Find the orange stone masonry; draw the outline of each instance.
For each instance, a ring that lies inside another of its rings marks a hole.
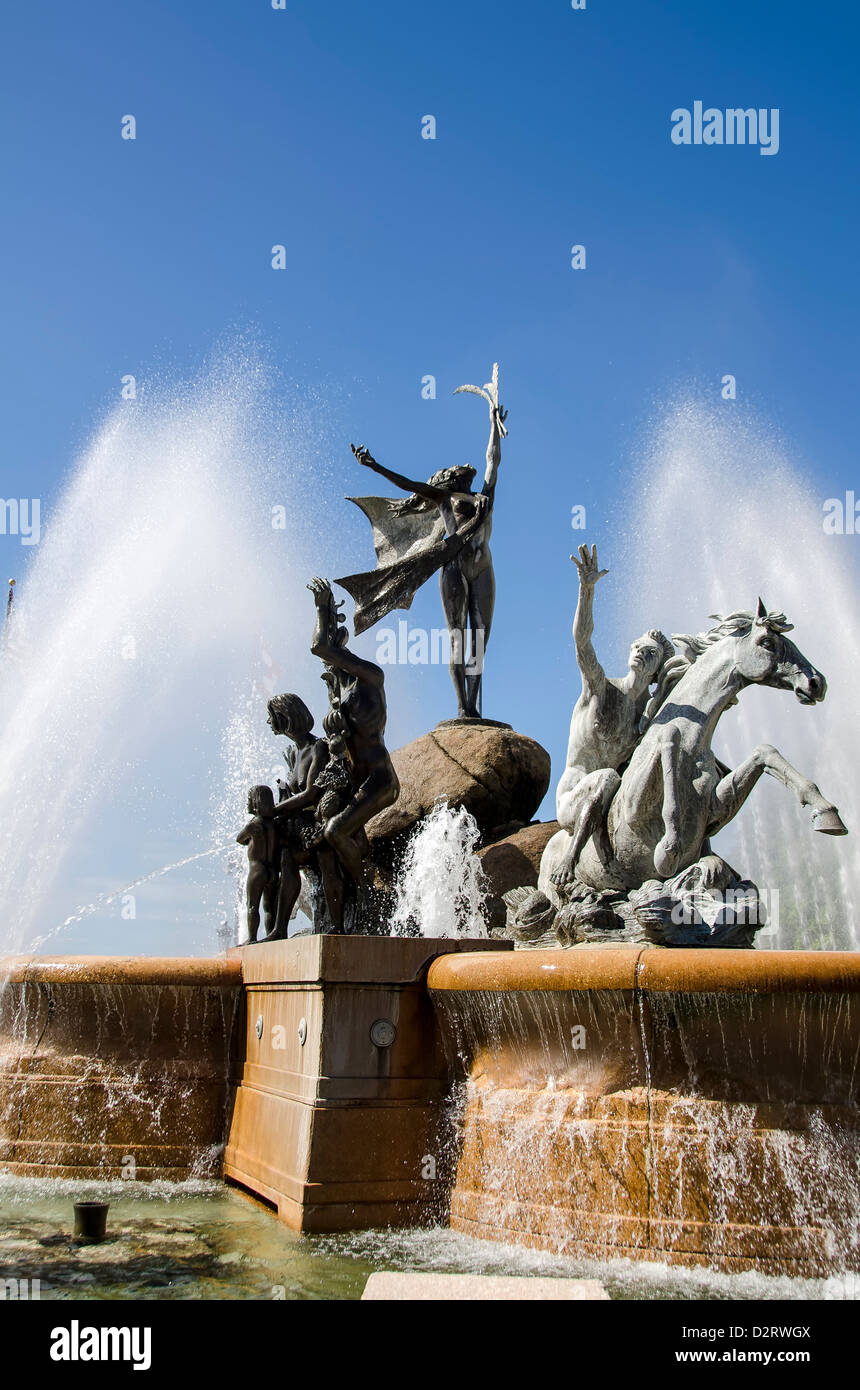
[[[488,940],[315,936],[237,948],[230,957],[242,963],[246,995],[245,1060],[226,1153],[225,1176],[276,1205],[280,1218],[298,1231],[321,1232],[423,1224],[446,1215],[448,1190],[440,1130],[443,1104],[449,1092],[449,1073],[426,983],[429,962],[443,953],[499,951],[498,944]]]
[[[103,1178],[133,1175],[145,1179],[221,1173],[265,1200],[297,1231],[321,1232],[446,1222],[475,1235],[605,1260],[613,1256],[808,1276],[860,1269],[860,957],[855,953],[668,950],[636,947],[513,952],[492,941],[309,936],[234,950],[221,959],[16,957],[0,960],[0,1170],[22,1175]]]
[[[231,1053],[241,1001],[241,968],[236,961],[190,958],[20,956],[0,958],[0,1170],[23,1176],[160,1179],[183,1179],[192,1174],[218,1176],[231,1098]]]
[[[600,1259],[620,1257],[815,1276],[860,1267],[860,957],[852,953],[663,950],[632,948],[526,952],[438,960],[430,969],[428,986],[469,1076],[451,1202],[451,1225],[474,1235]]]

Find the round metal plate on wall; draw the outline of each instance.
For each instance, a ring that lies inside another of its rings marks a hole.
[[[263,1014],[259,1014],[256,1020],[255,1030],[258,1040],[262,1039],[264,1024]]]
[[[396,1028],[389,1020],[381,1018],[374,1021],[370,1029],[370,1038],[374,1045],[380,1048],[387,1048],[393,1043],[396,1037]]]
[[[301,1046],[304,1046],[307,1038],[307,1022],[305,1017],[302,1017],[299,1022],[298,1029],[298,1037]]]

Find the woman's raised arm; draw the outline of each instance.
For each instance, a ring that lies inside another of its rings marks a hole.
[[[376,472],[406,492],[415,494],[437,504],[444,500],[446,494],[440,489],[434,487],[427,483],[414,481],[378,463],[364,446],[356,446],[351,443],[351,449],[358,462]]]

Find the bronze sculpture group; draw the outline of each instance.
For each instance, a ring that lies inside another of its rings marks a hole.
[[[313,734],[313,716],[297,694],[285,694],[268,701],[269,723],[274,733],[290,739],[289,773],[277,804],[269,787],[252,787],[247,806],[252,818],[236,838],[248,851],[247,908],[248,941],[257,942],[262,915],[265,940],[285,939],[305,880],[315,930],[340,934],[373,929],[367,907],[369,842],[364,828],[372,817],[398,799],[399,783],[384,741],[386,706],[383,670],[347,649],[348,634],[328,580],[315,578],[309,586],[317,607],[311,650],[322,662],[330,700],[321,738]],[[489,404],[490,432],[482,491],[470,490],[476,471],[467,465],[442,469],[425,483],[415,482],[378,464],[366,448],[351,446],[356,459],[409,494],[402,500],[371,497],[353,499],[371,520],[378,563],[376,570],[336,581],[355,598],[354,630],[357,636],[396,607],[408,608],[417,589],[437,571],[450,639],[450,670],[457,697],[458,717],[480,719],[483,658],[492,620],[495,584],[489,543],[494,496],[506,417],[498,398],[498,365],[494,365],[492,381],[483,387],[464,386],[456,389],[481,395]]]
[[[387,713],[382,669],[348,650],[348,635],[328,581],[317,577],[308,586],[315,598],[316,614],[311,650],[324,664],[323,677],[329,692],[329,709],[323,721],[324,738],[313,734],[313,716],[303,700],[296,694],[278,695],[268,702],[268,721],[274,733],[288,738],[294,747],[286,757],[289,772],[277,805],[269,787],[252,787],[248,808],[254,817],[238,836],[239,843],[248,844],[249,866],[247,897],[249,941],[257,941],[262,899],[267,940],[285,939],[302,888],[302,872],[310,881],[312,915],[316,929],[340,934],[360,930],[365,862],[370,848],[364,828],[374,814],[396,801],[400,786],[383,739]]]
[[[827,834],[846,834],[836,807],[771,745],[761,745],[734,771],[719,763],[710,746],[720,716],[753,683],[793,692],[802,704],[816,705],[826,694],[825,679],[786,636],[792,625],[763,605],[717,618],[703,634],[669,637],[653,628],[633,642],[625,676],[607,678],[592,646],[594,589],[602,576],[595,547],[581,546],[576,558],[580,591],[572,633],[583,687],[573,710],[566,765],[556,795],[559,829],[545,846],[536,889],[508,895],[510,934],[527,939],[530,923],[553,924],[560,940],[646,939],[666,945],[749,945],[765,917],[756,915],[758,890],[711,850],[710,837],[735,817],[763,773],[778,779],[812,810],[813,828]],[[350,651],[346,627],[328,581],[316,577],[309,586],[317,608],[311,650],[321,661],[330,700],[321,738],[313,733],[313,716],[299,696],[287,693],[268,701],[270,727],[290,741],[289,773],[277,803],[269,786],[255,786],[248,795],[249,821],[237,838],[248,849],[247,914],[249,941],[257,941],[262,910],[266,941],[285,938],[305,880],[315,930],[338,933],[381,930],[368,908],[369,820],[398,799],[399,782],[384,741],[386,702],[382,668]],[[418,588],[437,571],[450,641],[450,667],[460,721],[481,721],[483,657],[492,622],[496,586],[489,546],[495,490],[507,415],[499,404],[497,364],[489,384],[457,388],[480,395],[489,405],[490,431],[482,489],[473,493],[474,468],[446,467],[421,484],[379,464],[364,447],[352,446],[356,460],[409,494],[404,498],[352,497],[371,522],[377,567],[336,581],[354,598],[356,636],[396,608],[408,609]],[[692,899],[698,907],[692,926],[685,912]]]

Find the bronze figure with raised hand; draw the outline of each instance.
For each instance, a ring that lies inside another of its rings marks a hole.
[[[364,827],[375,814],[396,801],[399,793],[399,783],[384,740],[387,712],[383,671],[378,665],[359,657],[347,648],[348,630],[343,624],[328,580],[315,577],[308,587],[314,595],[317,612],[311,651],[326,664],[331,703],[339,717],[338,722],[355,787],[345,806],[325,822],[322,835],[356,884],[360,883],[369,847]]]
[[[356,460],[411,495],[402,500],[374,497],[351,498],[371,521],[378,564],[374,571],[347,576],[337,580],[355,599],[354,627],[357,635],[398,607],[408,609],[417,590],[438,570],[440,574],[440,587],[450,644],[450,671],[457,698],[458,718],[480,718],[484,654],[491,630],[495,601],[495,580],[489,544],[496,484],[507,415],[498,400],[498,364],[494,364],[492,381],[483,387],[465,386],[456,389],[480,395],[489,405],[490,429],[483,485],[479,494],[470,490],[477,471],[467,464],[437,470],[426,483],[413,480],[378,463],[364,446],[351,445]]]

